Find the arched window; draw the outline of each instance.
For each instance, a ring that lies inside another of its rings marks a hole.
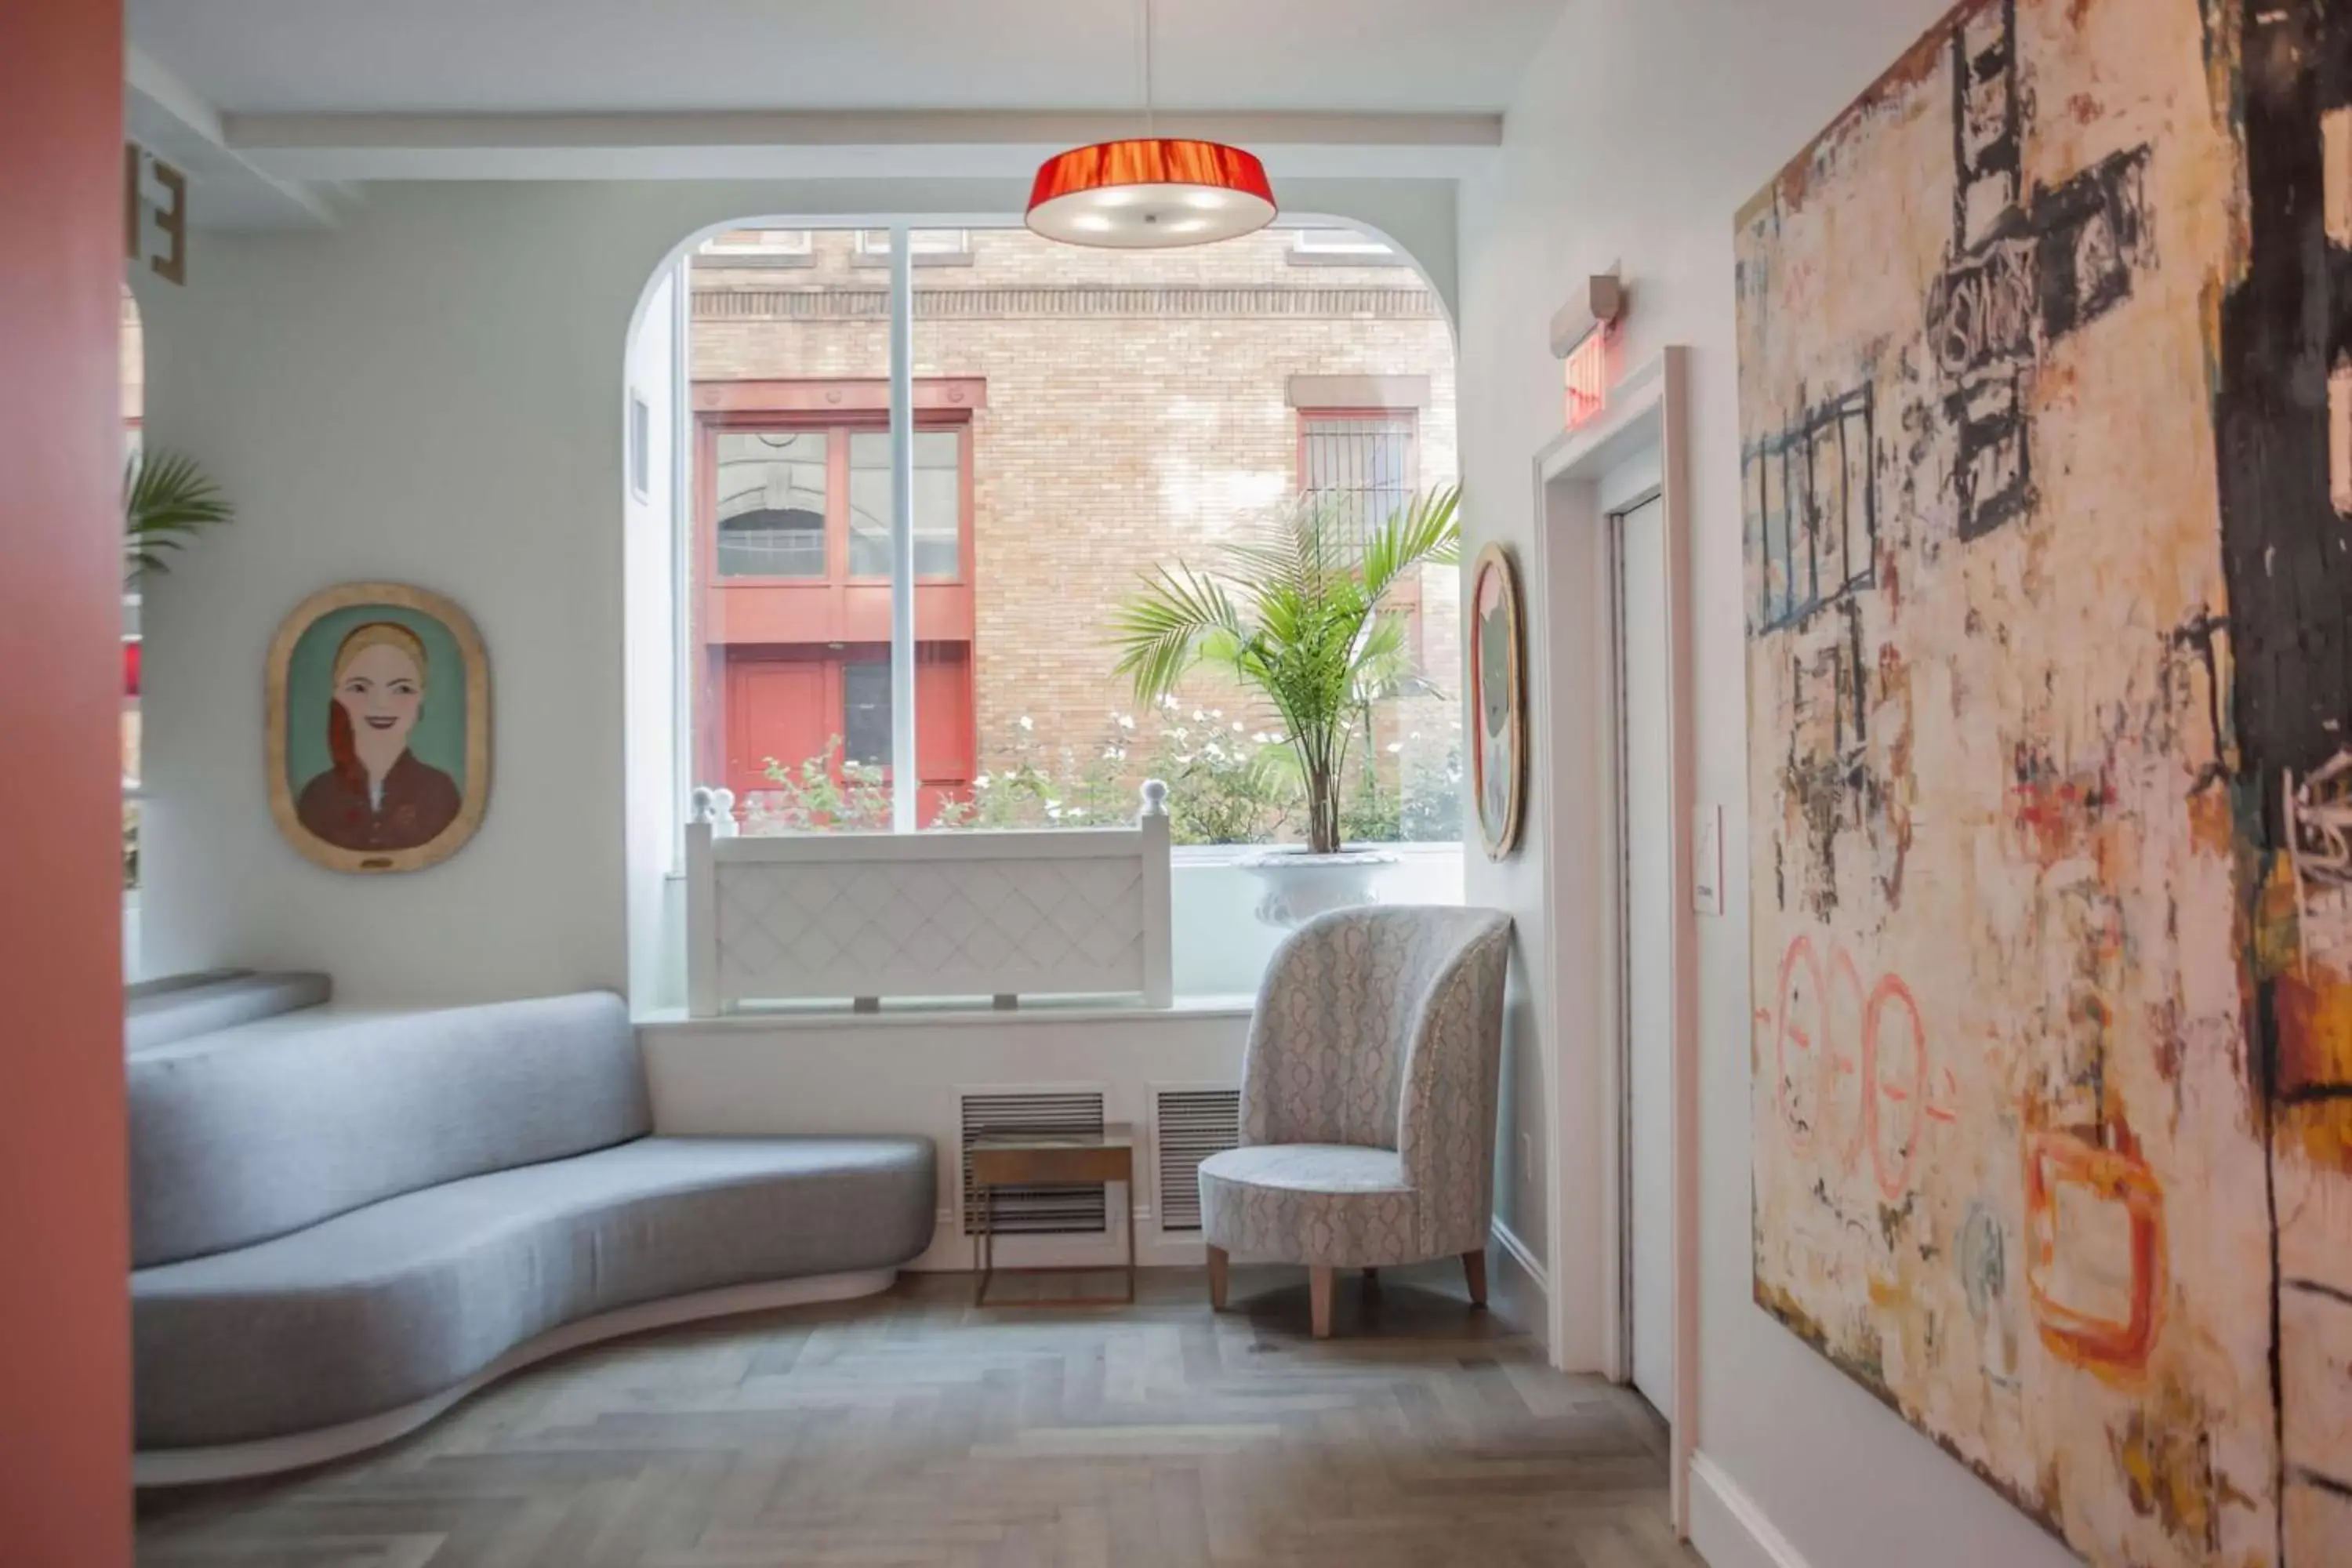
[[[1234,882],[1204,900],[1197,953],[1231,950],[1230,966],[1194,965],[1195,989],[1250,990],[1268,941],[1253,940],[1249,876],[1223,847],[1301,841],[1308,816],[1282,718],[1266,698],[1203,666],[1166,702],[1139,703],[1113,642],[1123,607],[1160,570],[1232,568],[1230,551],[1271,514],[1307,497],[1360,533],[1456,475],[1454,334],[1442,304],[1408,257],[1367,237],[1317,249],[1284,229],[1189,251],[1123,254],[1055,245],[1015,226],[909,229],[903,300],[890,230],[803,227],[754,218],[698,243],[661,286],[672,307],[632,354],[631,384],[669,413],[674,549],[642,558],[684,579],[641,602],[677,648],[676,785],[728,789],[743,834],[1088,826],[1131,819],[1143,779],[1166,779],[1185,869]],[[1408,573],[1384,601],[1411,662],[1353,716],[1342,785],[1344,837],[1396,845],[1395,901],[1445,902],[1461,897],[1463,721],[1457,568],[1433,563]],[[912,572],[894,581],[894,521],[905,511]],[[901,437],[908,464],[906,497],[894,482]]]
[[[719,576],[821,579],[825,575],[828,439],[826,432],[725,430],[715,433],[716,571]]]

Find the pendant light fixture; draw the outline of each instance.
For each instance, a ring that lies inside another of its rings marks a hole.
[[[1026,215],[1027,227],[1049,240],[1106,248],[1158,249],[1209,243],[1253,233],[1269,224],[1278,212],[1260,159],[1244,150],[1213,142],[1156,136],[1152,101],[1152,0],[1142,0],[1139,53],[1145,136],[1073,149],[1047,160],[1038,170]]]

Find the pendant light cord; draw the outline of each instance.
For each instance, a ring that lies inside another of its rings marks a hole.
[[[1139,8],[1139,74],[1144,116],[1146,140],[1156,136],[1152,79],[1153,24],[1153,0],[1142,0]]]

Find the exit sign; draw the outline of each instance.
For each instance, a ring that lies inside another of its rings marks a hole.
[[[1572,430],[1591,422],[1605,410],[1612,383],[1612,347],[1629,309],[1630,292],[1620,269],[1591,277],[1551,318],[1549,340],[1554,354],[1565,363],[1565,426]]]
[[[1565,362],[1565,424],[1570,430],[1580,427],[1605,411],[1611,384],[1610,365],[1611,331],[1596,329],[1569,353]]]

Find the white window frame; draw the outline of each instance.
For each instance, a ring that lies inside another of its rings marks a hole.
[[[960,227],[910,229],[909,249],[914,266],[963,265],[971,258],[971,229]],[[855,259],[858,265],[887,265],[892,254],[891,229],[860,228],[856,231]]]
[[[806,229],[771,228],[729,231],[761,235],[761,240],[752,244],[730,243],[715,236],[700,247],[697,254],[712,258],[814,258],[813,231]]]
[[[1294,258],[1326,261],[1356,260],[1370,264],[1404,264],[1405,258],[1394,246],[1358,228],[1328,227],[1303,227],[1293,230],[1292,251]]]

